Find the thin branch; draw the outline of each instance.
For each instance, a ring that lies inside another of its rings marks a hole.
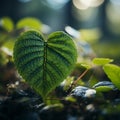
[[[67,91],[69,93],[75,84],[77,84],[78,81],[87,73],[89,69],[87,69],[74,81],[73,82],[70,87]]]
[[[76,79],[78,80],[76,80],[71,84],[75,85],[83,76],[87,73],[89,69],[87,69]]]

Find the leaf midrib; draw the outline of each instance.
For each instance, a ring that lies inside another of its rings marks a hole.
[[[43,64],[43,81],[47,80],[46,79],[46,69],[47,57],[47,42],[45,40],[44,45],[44,53],[43,57],[44,55]]]

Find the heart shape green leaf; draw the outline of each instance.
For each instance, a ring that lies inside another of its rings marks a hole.
[[[55,32],[49,35],[47,40],[45,40],[41,34],[37,31],[32,30],[30,31],[24,32],[17,40],[14,47],[14,54],[13,52],[14,60],[15,64],[20,74],[37,92],[41,94],[42,97],[44,97],[64,80],[70,73],[73,69],[77,59],[77,51],[74,43],[72,39],[65,33],[61,31]]]

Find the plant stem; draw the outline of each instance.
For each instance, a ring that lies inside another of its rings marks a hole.
[[[89,69],[87,69],[76,79],[78,80],[76,80],[71,84],[75,85],[83,76],[87,73]]]
[[[87,69],[74,81],[73,82],[70,87],[67,91],[69,93],[75,84],[77,84],[78,81],[87,73],[89,69]]]

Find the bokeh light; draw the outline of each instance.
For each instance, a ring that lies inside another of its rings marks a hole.
[[[63,7],[69,0],[44,0],[44,2],[46,2],[48,6],[54,9],[59,9]]]
[[[103,0],[73,0],[73,3],[76,8],[83,10],[88,9],[90,7],[97,7],[103,3],[105,1]]]
[[[107,18],[106,22],[107,26],[109,28],[109,32],[110,31],[114,34],[119,35],[120,33],[120,17],[119,13],[120,5],[120,1],[118,0],[110,0],[110,1],[107,5],[106,10],[106,14]]]
[[[110,0],[111,3],[115,5],[120,5],[120,0]]]

